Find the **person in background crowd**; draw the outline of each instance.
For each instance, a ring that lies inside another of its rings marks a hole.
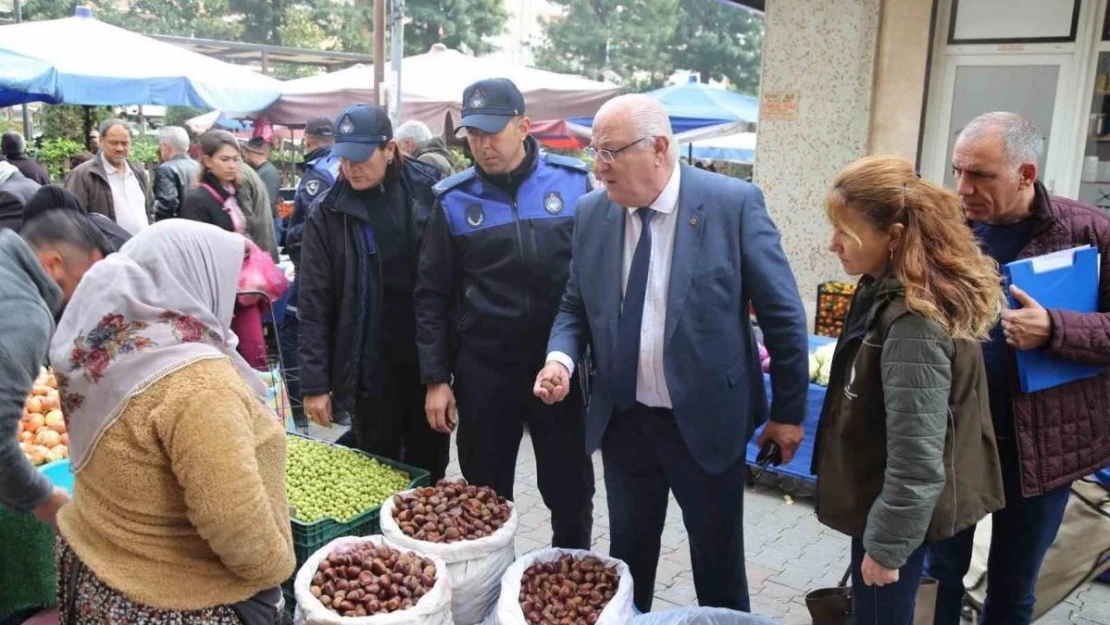
[[[167,126],[160,129],[160,138],[158,147],[161,163],[154,172],[155,220],[179,217],[181,205],[187,190],[195,184],[199,177],[199,164],[188,156],[190,142],[188,134],[184,128],[175,126]]]
[[[1035,589],[1041,564],[1062,522],[1072,481],[1110,465],[1110,437],[1102,436],[1110,406],[1110,370],[1086,379],[1029,394],[1020,392],[1013,357],[1015,350],[1042,350],[1055,358],[1091,365],[1110,366],[1110,217],[1097,207],[1050,195],[1038,178],[1038,166],[1044,150],[1044,137],[1032,123],[1011,112],[988,113],[970,122],[957,137],[952,160],[957,190],[966,215],[986,252],[1000,264],[1089,244],[1101,251],[1098,313],[1083,313],[1045,308],[1014,285],[1008,293],[1020,307],[1006,311],[983,347],[994,427],[998,441],[1007,506],[992,516],[992,538],[987,570],[987,591],[982,617],[983,625],[1028,625],[1035,603]],[[929,547],[926,574],[940,581],[936,624],[955,625],[960,621],[964,577],[970,565],[975,530],[973,526],[953,538]]]
[[[833,358],[826,401],[818,430],[812,471],[817,475],[818,521],[852,538],[852,619],[856,625],[913,625],[926,548],[923,542],[947,539],[1005,505],[1002,481],[988,398],[981,343],[997,320],[1004,300],[996,264],[981,251],[966,223],[956,195],[917,177],[911,162],[891,157],[868,157],[851,165],[838,174],[825,204],[834,229],[830,250],[838,256],[847,274],[861,277]]]
[[[608,498],[612,556],[627,561],[633,575],[636,608],[645,613],[651,609],[669,489],[681,506],[690,544],[695,589],[700,605],[751,611],[744,558],[743,499],[746,472],[745,449],[751,434],[768,416],[762,373],[750,322],[749,305],[754,303],[770,354],[773,401],[760,445],[777,442],[784,464],[791,461],[801,441],[809,374],[805,312],[794,279],[759,189],[735,179],[711,175],[679,161],[668,114],[659,102],[645,95],[627,95],[606,102],[594,119],[592,145],[596,174],[606,188],[582,198],[577,209],[569,281],[549,337],[547,363],[536,377],[533,392],[547,403],[564,401],[571,392],[574,368],[589,344],[597,372],[590,400],[586,439],[588,452],[601,448]]]
[[[225,230],[246,236],[258,246],[272,253],[276,252],[272,232],[272,220],[265,190],[256,174],[241,166],[238,142],[230,132],[223,130],[211,130],[203,135],[199,141],[202,151],[199,182],[187,190],[181,206],[180,217],[215,225]],[[256,218],[259,212],[265,213],[262,219]]]
[[[336,400],[354,409],[353,427],[359,449],[430,470],[434,482],[444,476],[449,460],[449,435],[434,432],[424,418],[423,404],[425,388],[420,379],[415,340],[413,296],[421,237],[435,201],[432,187],[443,175],[432,166],[402,156],[397,149],[387,114],[379,107],[356,105],[343,111],[336,121],[336,142],[331,153],[341,161],[341,179],[311,206],[305,228],[299,277],[299,345],[301,388],[307,416],[321,425],[331,426]]]
[[[270,203],[271,215],[274,222],[275,240],[281,241],[282,225],[278,215],[277,206],[280,200],[280,173],[277,167],[269,160],[271,149],[270,144],[260,137],[254,137],[247,142],[244,151],[245,160],[255,171],[262,181]]]
[[[9,229],[18,230],[22,221],[23,210],[26,203],[40,187],[38,183],[24,176],[14,164],[0,160],[0,229]]]
[[[273,205],[265,184],[257,172],[251,167],[240,163],[237,187],[240,201],[247,221],[247,237],[271,255],[271,259],[276,263],[279,258],[273,215]]]
[[[154,198],[144,170],[141,166],[128,160],[131,149],[131,131],[125,120],[111,119],[101,123],[100,134],[103,139],[103,147],[95,158],[73,169],[67,177],[65,185],[68,190],[78,197],[89,212],[104,214],[133,235],[147,227],[153,214]]]
[[[334,125],[331,119],[314,118],[307,121],[304,134],[305,155],[300,178],[294,194],[294,210],[285,233],[284,249],[299,272],[302,235],[310,205],[319,197],[328,191],[338,178],[340,167],[339,159],[330,155],[334,140]],[[298,309],[299,291],[298,280],[295,276],[287,298],[286,311],[279,334],[284,371],[295,371],[299,369],[298,349],[299,337],[299,313]],[[307,428],[307,419],[304,413],[299,376],[290,376],[287,380],[287,389],[294,407],[294,419],[297,426],[303,429]],[[333,410],[333,422],[348,427],[351,423],[349,415],[343,408]]]
[[[58,211],[35,218],[25,226],[24,239],[7,229],[0,230],[0,352],[5,356],[0,359],[0,476],[0,506],[15,514],[33,512],[40,521],[53,525],[58,511],[68,500],[66,491],[52,486],[49,480],[30,463],[16,441],[25,401],[42,366],[47,363],[49,342],[55,329],[55,319],[72,295],[83,274],[102,257],[102,238],[86,219],[75,213]]]
[[[89,132],[86,145],[89,153],[94,154],[100,151],[101,147],[101,132],[95,129],[93,129]]]
[[[41,185],[50,184],[50,178],[45,166],[27,157],[25,140],[22,134],[15,131],[8,131],[0,139],[0,152],[6,160],[17,168],[25,177],[34,181]]]
[[[81,151],[69,157],[69,169],[64,178],[63,183],[67,181],[72,170],[94,158],[93,154],[87,151]]]
[[[23,207],[22,223],[28,223],[38,215],[49,210],[62,209],[74,211],[86,215],[102,234],[108,244],[108,248],[104,251],[105,255],[117,251],[131,238],[131,234],[102,214],[96,213],[88,213],[75,196],[60,186],[51,184],[43,186],[36,191]]]
[[[457,452],[462,474],[471,483],[491,487],[500,495],[512,500],[518,452],[526,423],[537,458],[538,488],[552,515],[553,547],[590,549],[592,527],[593,467],[585,448],[585,398],[579,393],[560,406],[547,406],[529,394],[531,372],[543,362],[546,336],[567,280],[576,201],[589,191],[587,168],[580,160],[543,153],[532,136],[522,94],[513,82],[503,78],[478,81],[464,90],[461,121],[477,165],[436,185],[438,204],[427,230],[420,258],[415,300],[421,372],[427,386],[426,417],[435,430],[448,435],[458,422]]]
[[[181,210],[181,218],[214,225],[224,230],[252,238],[249,234],[248,216],[242,207],[243,169],[240,165],[239,145],[233,134],[224,130],[210,130],[200,137],[199,143],[202,150],[200,179],[197,185],[187,191]],[[238,350],[251,366],[261,370],[267,370],[265,341],[262,332],[262,305],[244,306],[236,304],[232,328],[239,338]]]
[[[212,625],[271,624],[279,621],[282,598],[279,584],[290,577],[295,565],[284,476],[285,434],[275,415],[264,407],[265,386],[234,349],[230,325],[247,242],[242,237],[208,225],[176,219],[156,223],[87,273],[55,335],[50,352],[66,407],[75,482],[72,502],[59,513],[57,551],[60,619],[64,623],[203,623]],[[96,357],[111,344],[110,357]]]
[[[404,155],[432,165],[441,170],[445,175],[449,176],[456,173],[453,163],[453,159],[442,138],[434,137],[426,124],[417,120],[409,120],[398,127],[396,135],[398,145]]]

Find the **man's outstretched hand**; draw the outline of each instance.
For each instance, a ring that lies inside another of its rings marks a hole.
[[[533,391],[536,397],[542,400],[545,404],[552,405],[562,401],[569,395],[571,375],[567,368],[561,363],[554,361],[549,361],[537,375]]]

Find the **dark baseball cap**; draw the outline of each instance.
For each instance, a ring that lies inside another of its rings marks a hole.
[[[304,133],[310,135],[324,137],[332,137],[335,135],[333,121],[326,118],[318,117],[307,120]]]
[[[491,134],[500,132],[512,118],[524,114],[525,104],[523,95],[512,81],[506,78],[494,78],[476,82],[465,89],[462,102],[462,118],[458,128],[472,128]]]
[[[383,108],[364,104],[358,104],[348,108],[339,115],[336,121],[336,142],[331,151],[332,156],[343,158],[356,162],[366,161],[377,147],[391,140],[393,136],[392,126],[388,116]]]

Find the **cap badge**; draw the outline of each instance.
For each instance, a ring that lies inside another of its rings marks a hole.
[[[344,116],[339,125],[338,128],[339,133],[344,135],[353,133],[355,129],[354,123],[349,116]]]
[[[481,108],[485,106],[487,100],[486,95],[482,89],[476,89],[472,95],[469,104],[469,108]]]
[[[544,203],[544,207],[547,212],[552,215],[560,213],[564,207],[564,203],[559,192],[550,192],[545,196]]]

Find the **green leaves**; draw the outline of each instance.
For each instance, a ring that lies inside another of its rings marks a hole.
[[[597,79],[606,78],[610,71],[632,90],[637,91],[661,86],[674,70],[696,71],[703,81],[728,79],[731,88],[754,94],[758,89],[763,24],[758,15],[710,0],[553,0],[564,9],[564,17],[544,24],[546,43],[537,50],[537,64],[545,69],[581,74]]]

